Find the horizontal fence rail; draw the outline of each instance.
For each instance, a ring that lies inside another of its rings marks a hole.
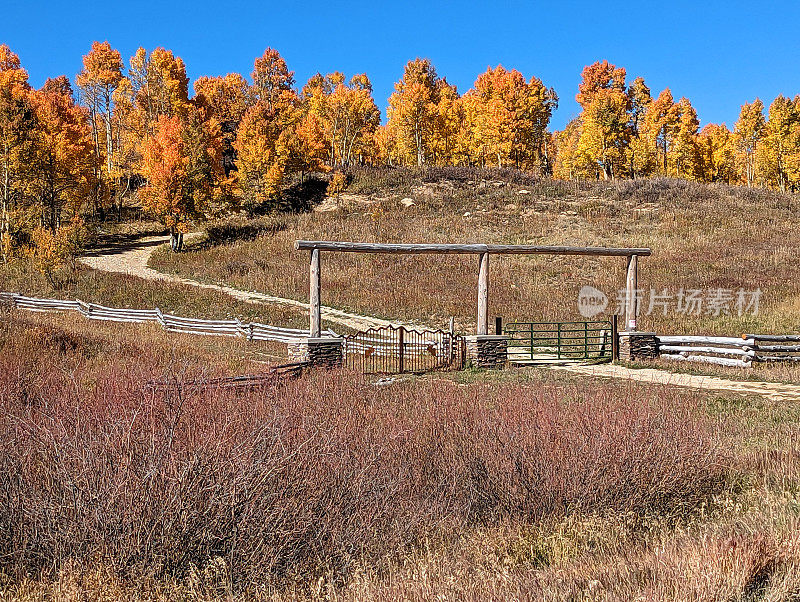
[[[706,363],[734,367],[751,367],[754,362],[800,362],[800,335],[781,335],[745,334],[739,337],[678,335],[657,336],[659,357],[669,360]]]
[[[177,316],[165,313],[157,308],[151,310],[108,307],[79,300],[74,301],[28,297],[14,293],[0,292],[0,300],[22,310],[40,312],[54,312],[75,311],[80,313],[87,319],[132,323],[154,322],[160,324],[166,331],[190,334],[218,336],[241,337],[254,341],[273,341],[287,343],[309,338],[309,330],[286,328],[258,323],[243,323],[236,319],[230,320],[207,320]],[[321,335],[334,337],[338,336],[333,330],[326,330]]]

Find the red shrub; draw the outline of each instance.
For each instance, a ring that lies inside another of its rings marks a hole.
[[[691,401],[665,388],[660,398],[648,399],[648,389],[616,385],[468,385],[433,379],[377,388],[352,373],[322,373],[243,394],[220,391],[190,393],[178,386],[165,396],[142,388],[146,370],[109,362],[100,377],[79,362],[72,372],[0,351],[0,570],[19,574],[56,568],[69,559],[104,559],[121,571],[183,574],[192,563],[201,566],[218,555],[229,561],[235,582],[256,578],[273,582],[313,577],[327,571],[342,578],[355,562],[366,561],[375,565],[428,538],[448,537],[469,524],[485,524],[505,518],[533,520],[574,511],[616,510],[654,513],[695,504],[722,485],[724,474],[713,428],[691,409]]]

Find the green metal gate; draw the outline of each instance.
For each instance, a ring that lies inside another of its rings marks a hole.
[[[522,363],[533,361],[591,360],[596,361],[610,361],[614,351],[612,347],[614,338],[612,321],[587,321],[585,322],[515,322],[507,324],[503,330],[504,334],[509,336],[508,350],[510,362]]]

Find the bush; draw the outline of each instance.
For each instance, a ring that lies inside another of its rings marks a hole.
[[[378,569],[427,541],[452,539],[465,528],[508,520],[534,521],[579,512],[686,513],[724,486],[723,455],[712,425],[696,414],[687,399],[670,391],[649,402],[644,389],[597,384],[593,390],[552,385],[461,386],[439,379],[378,388],[349,373],[319,373],[245,394],[223,391],[189,392],[179,383],[167,394],[153,394],[142,383],[143,373],[121,360],[93,373],[90,360],[70,356],[71,371],[40,359],[53,356],[46,341],[0,353],[0,550],[0,572],[17,576],[55,571],[69,562],[103,561],[120,574],[182,575],[225,556],[236,590],[255,580],[266,584],[309,583],[324,575],[340,583],[363,562]],[[60,354],[75,354],[73,346],[60,343]]]

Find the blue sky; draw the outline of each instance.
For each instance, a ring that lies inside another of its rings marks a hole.
[[[81,68],[81,57],[95,40],[108,40],[126,59],[139,47],[167,46],[186,61],[189,77],[239,72],[249,76],[254,58],[270,45],[281,52],[300,85],[317,71],[366,72],[372,80],[377,104],[383,110],[406,61],[419,56],[431,58],[439,73],[464,92],[487,66],[499,64],[520,70],[527,78],[534,74],[556,90],[562,100],[551,125],[558,129],[579,112],[574,99],[583,66],[603,58],[626,68],[630,79],[641,74],[655,94],[668,85],[676,98],[687,96],[697,108],[701,122],[735,122],[741,104],[758,96],[768,104],[777,94],[800,95],[800,3],[796,2],[664,2],[563,1],[539,2],[379,2],[294,1],[276,2],[213,1],[176,2],[58,2],[5,0],[0,19],[0,43],[7,43],[19,54],[36,87],[48,77],[67,73],[72,78]]]

